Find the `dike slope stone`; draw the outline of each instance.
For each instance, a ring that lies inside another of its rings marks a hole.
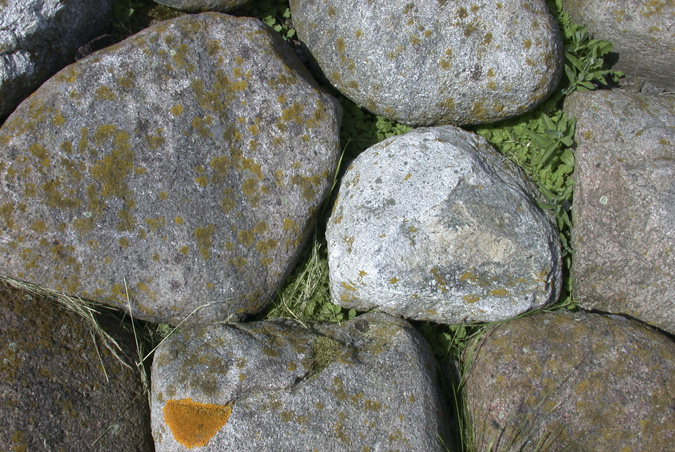
[[[628,75],[637,77],[663,89],[675,90],[675,57],[675,35],[673,27],[675,20],[675,3],[671,0],[564,0],[563,5],[574,23],[586,25],[589,31],[595,38],[609,40],[613,45],[613,52],[619,56],[614,69],[624,70]]]
[[[71,62],[78,48],[105,32],[110,23],[112,0],[0,0],[0,122],[10,114],[20,102],[38,88],[46,79]]]
[[[470,345],[465,356],[466,376],[465,399],[474,430],[477,451],[504,452],[517,451],[577,451],[582,452],[661,451],[671,450],[675,436],[675,344],[667,337],[635,321],[616,316],[606,316],[584,313],[559,312],[532,315],[489,328],[477,345]]]
[[[154,358],[152,372],[152,427],[157,452],[184,451],[196,446],[204,451],[249,450],[278,452],[308,450],[335,451],[394,450],[419,451],[444,451],[440,438],[449,444],[446,428],[446,417],[437,380],[436,365],[428,343],[406,322],[381,313],[368,313],[340,325],[314,325],[309,330],[296,324],[280,321],[225,325],[195,326],[175,334],[159,347]]]
[[[125,309],[129,303],[136,318],[175,325],[204,304],[188,321],[215,321],[257,312],[269,302],[292,267],[311,228],[313,216],[327,192],[336,167],[341,109],[333,98],[321,92],[288,45],[261,21],[210,12],[163,22],[64,69],[21,105],[0,130],[0,273]]]
[[[152,450],[149,406],[141,381],[133,360],[136,355],[133,335],[120,329],[118,320],[97,316],[99,323],[120,345],[125,365],[121,364],[99,340],[94,344],[92,332],[80,316],[45,298],[32,296],[27,292],[11,288],[0,281],[0,348],[2,355],[0,370],[0,450],[7,451],[117,451],[131,452]]]
[[[483,138],[453,126],[442,126],[434,128],[421,128],[376,144],[356,158],[343,177],[337,201],[327,226],[328,257],[331,293],[334,303],[361,311],[376,308],[411,319],[448,323],[503,320],[532,309],[546,306],[556,301],[560,290],[561,268],[560,246],[556,230],[549,218],[534,202],[536,190],[515,165],[495,151]]]
[[[191,12],[220,11],[227,11],[246,4],[252,0],[154,0],[158,3],[173,8],[184,11]]]
[[[618,90],[576,93],[566,100],[565,109],[568,115],[577,117],[574,203],[572,208],[575,224],[572,233],[572,241],[575,251],[572,267],[573,295],[582,308],[630,315],[669,332],[675,334],[675,163],[675,99],[669,96],[654,96],[625,93]]]
[[[543,0],[522,0],[458,2],[409,0],[290,0],[294,26],[301,41],[305,44],[331,84],[356,103],[379,115],[410,125],[469,124],[487,123],[519,114],[531,109],[546,98],[558,84],[563,68],[562,42],[558,27]]]

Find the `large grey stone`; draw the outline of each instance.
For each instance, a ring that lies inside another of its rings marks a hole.
[[[616,316],[609,317],[583,313],[558,312],[532,315],[489,328],[478,344],[467,347],[464,397],[476,442],[476,451],[484,452],[538,451],[560,452],[672,451],[675,439],[675,344],[667,337],[643,326],[637,322]]]
[[[4,451],[115,451],[132,452],[152,450],[152,442],[148,398],[134,362],[138,359],[132,333],[121,329],[118,320],[97,316],[99,324],[116,340],[122,351],[118,353],[125,364],[117,360],[97,337],[81,316],[65,309],[51,300],[32,296],[27,292],[11,288],[0,282],[0,348],[2,355],[0,370],[0,449]]]
[[[561,37],[556,23],[543,0],[521,0],[460,2],[408,0],[290,0],[293,22],[300,39],[307,47],[331,83],[354,102],[377,114],[411,125],[472,124],[491,122],[525,112],[544,100],[558,84],[562,72],[563,60]]]
[[[71,62],[78,48],[104,32],[110,24],[112,0],[0,0],[0,123],[25,98],[38,88],[46,79]]]
[[[130,304],[136,318],[175,324],[201,306],[210,305],[190,317],[189,321],[213,321],[257,312],[269,302],[292,267],[312,227],[312,218],[329,188],[337,160],[341,110],[336,100],[320,91],[289,46],[261,21],[205,12],[157,24],[115,46],[91,55],[58,73],[17,109],[0,130],[0,273],[58,290],[125,308]]]
[[[376,144],[357,157],[343,177],[337,201],[327,227],[328,255],[331,294],[334,302],[348,308],[367,310],[375,307],[407,318],[445,323],[503,320],[532,309],[546,306],[556,301],[560,290],[561,268],[560,246],[557,231],[545,213],[537,207],[533,198],[537,191],[516,166],[497,152],[481,137],[452,126],[421,128]]]
[[[619,55],[614,68],[624,71],[628,74],[642,79],[664,89],[675,90],[675,37],[673,25],[675,21],[675,3],[671,0],[563,0],[564,10],[568,12],[574,23],[586,25],[589,31],[595,38],[609,40],[613,45],[613,51]]]
[[[252,0],[155,0],[157,3],[184,11],[193,12],[216,11],[227,11],[243,5],[250,2]]]
[[[429,347],[421,336],[406,322],[381,313],[363,315],[341,325],[315,325],[310,330],[290,323],[263,322],[235,325],[196,326],[171,336],[156,352],[152,372],[152,427],[157,452],[184,451],[195,446],[206,451],[286,451],[319,450],[323,452],[376,450],[443,451],[441,437],[448,443],[446,417],[437,380],[435,361]]]
[[[651,96],[613,91],[575,93],[566,100],[565,111],[578,118],[575,138],[577,143],[575,173],[576,184],[572,209],[575,222],[572,234],[572,242],[575,252],[572,264],[573,295],[583,308],[630,315],[675,334],[675,98],[664,96]]]

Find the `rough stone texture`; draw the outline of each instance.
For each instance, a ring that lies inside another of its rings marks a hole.
[[[334,302],[349,308],[367,310],[375,307],[406,318],[446,323],[501,320],[555,302],[559,294],[561,273],[560,246],[556,229],[546,215],[536,205],[532,197],[536,190],[517,167],[490,147],[483,138],[453,126],[441,126],[434,128],[422,128],[378,143],[361,154],[344,174],[336,203],[327,227],[328,255],[331,293]]]
[[[675,334],[675,214],[675,98],[667,96],[650,96],[613,91],[575,93],[566,100],[565,109],[569,116],[577,116],[576,140],[577,144],[575,176],[576,182],[572,212],[576,223],[571,236],[575,252],[572,267],[573,295],[583,308],[630,315]]]
[[[445,428],[446,417],[436,377],[436,364],[429,347],[421,336],[405,322],[382,313],[370,313],[340,325],[316,325],[310,331],[295,324],[276,322],[259,322],[237,325],[196,326],[170,337],[156,352],[152,374],[152,424],[156,451],[183,451],[197,445],[202,451],[249,450],[278,452],[307,450],[334,451],[393,450],[420,451],[445,451],[438,438],[449,443]]]
[[[157,3],[184,11],[193,12],[216,11],[227,11],[246,4],[252,0],[155,0]]]
[[[277,34],[257,20],[207,12],[158,24],[115,46],[91,55],[59,73],[19,107],[0,130],[0,273],[58,290],[125,308],[130,301],[135,318],[177,324],[198,307],[210,304],[190,317],[190,321],[214,321],[258,311],[268,303],[292,267],[311,229],[313,216],[330,186],[339,151],[340,104],[319,90],[294,53]]]
[[[671,450],[675,439],[675,344],[668,338],[634,321],[615,316],[607,317],[594,314],[559,312],[534,315],[501,324],[489,329],[475,348],[469,348],[472,354],[466,378],[465,399],[473,424],[478,451],[575,451],[582,452],[661,451]]]
[[[48,78],[60,69],[72,62],[77,49],[105,31],[110,23],[112,0],[0,0],[0,123],[20,102],[34,91]]]
[[[673,25],[675,21],[675,3],[671,0],[564,0],[563,5],[574,23],[586,25],[589,31],[595,38],[609,40],[613,45],[613,51],[619,55],[614,69],[624,70],[627,74],[639,77],[665,89],[675,90],[675,57],[675,35]]]
[[[509,0],[498,2],[479,0],[471,3],[438,1],[376,0],[365,2],[358,0],[290,0],[293,22],[299,36],[319,64],[329,81],[351,100],[377,114],[411,125],[464,124],[486,123],[519,114],[534,107],[548,96],[557,85],[562,72],[563,57],[561,37],[556,23],[542,0]]]
[[[43,298],[34,298],[24,292],[9,288],[0,282],[0,349],[3,353],[0,374],[0,449],[4,451],[150,451],[152,446],[148,400],[133,362],[135,351],[133,334],[119,330],[119,321],[99,317],[102,326],[112,334],[128,355],[127,364],[132,367],[125,367],[98,341],[96,346],[90,331],[81,317]]]

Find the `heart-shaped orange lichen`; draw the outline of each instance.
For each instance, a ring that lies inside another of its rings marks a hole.
[[[195,402],[190,398],[178,400],[169,400],[163,409],[165,423],[169,426],[176,441],[189,448],[205,446],[210,440],[227,422],[232,410],[232,404],[221,405]]]

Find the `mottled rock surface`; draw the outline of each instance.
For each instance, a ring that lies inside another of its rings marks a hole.
[[[573,295],[582,308],[630,315],[675,334],[675,146],[675,98],[667,96],[650,96],[613,91],[575,93],[566,100],[565,109],[569,116],[577,116],[575,177],[576,181],[572,211],[575,223],[571,236],[575,252],[572,267]]]
[[[119,44],[85,58],[58,73],[17,109],[0,130],[0,273],[126,309],[129,302],[136,318],[176,324],[200,306],[210,305],[196,313],[189,321],[214,321],[256,312],[268,303],[292,267],[312,225],[313,216],[329,188],[337,162],[341,110],[336,100],[320,91],[288,45],[261,21],[210,12],[159,23]]]
[[[563,5],[574,23],[586,25],[589,31],[595,38],[607,40],[613,43],[613,51],[619,55],[614,68],[625,71],[629,75],[638,77],[664,89],[675,90],[675,37],[673,24],[675,23],[675,3],[671,0],[564,0]]]
[[[38,88],[46,79],[71,62],[78,48],[104,32],[110,24],[111,8],[112,0],[1,0],[0,5],[0,123],[25,98]]]
[[[133,334],[119,330],[119,321],[98,317],[100,323],[122,348],[126,355],[121,355],[129,367],[125,367],[105,348],[100,340],[94,343],[94,336],[82,317],[44,298],[30,296],[25,292],[9,288],[0,281],[0,349],[3,353],[0,374],[0,449],[4,451],[120,451],[131,452],[152,450],[152,442],[148,401],[134,363],[136,358]]]
[[[246,4],[252,0],[155,0],[157,3],[184,11],[191,12],[218,11],[227,11]]]
[[[594,314],[559,312],[539,314],[504,323],[489,329],[475,348],[470,348],[472,354],[466,378],[465,399],[472,420],[478,451],[576,451],[583,452],[660,451],[671,450],[675,436],[675,344],[668,338],[634,321],[615,316],[608,317]]]
[[[152,373],[152,426],[157,451],[183,451],[196,446],[205,451],[248,450],[281,452],[303,450],[340,451],[387,450],[425,451],[445,451],[438,438],[446,438],[446,419],[437,381],[435,360],[423,338],[406,322],[381,313],[363,315],[341,325],[316,325],[309,330],[292,323],[262,322],[228,325],[196,326],[171,336],[156,352]]]
[[[471,3],[438,1],[378,0],[365,2],[354,0],[290,0],[293,22],[300,39],[307,47],[331,83],[354,102],[377,114],[411,125],[472,124],[491,122],[522,113],[534,107],[548,96],[557,85],[562,72],[562,43],[557,25],[543,0],[509,0],[498,2],[479,0]]]
[[[499,154],[480,137],[451,125],[432,128],[421,128],[376,144],[357,157],[343,177],[337,201],[327,227],[328,255],[331,293],[334,302],[348,308],[366,310],[376,307],[390,313],[412,319],[448,323],[503,320],[532,309],[546,306],[556,301],[559,294],[561,274],[560,246],[555,227],[533,199],[536,190],[515,165]]]

